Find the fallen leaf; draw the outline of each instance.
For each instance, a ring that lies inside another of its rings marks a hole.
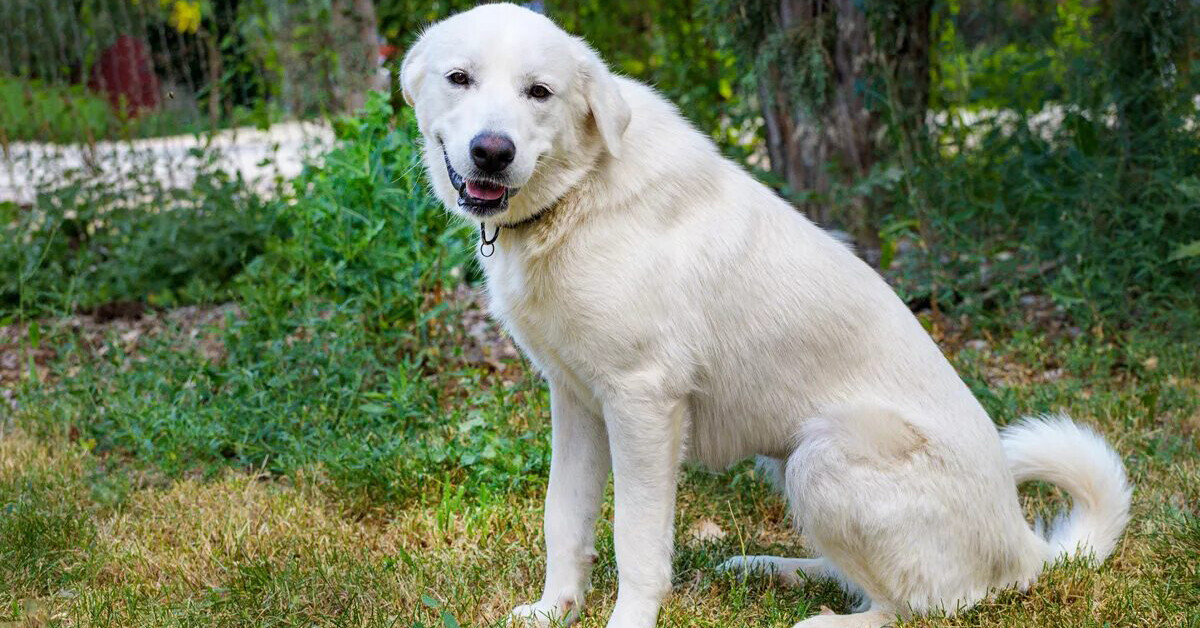
[[[725,538],[727,534],[716,522],[710,519],[704,519],[699,521],[691,527],[690,534],[695,541],[704,542],[715,540],[719,540]]]

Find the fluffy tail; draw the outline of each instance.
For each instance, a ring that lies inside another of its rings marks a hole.
[[[1045,536],[1051,553],[1047,560],[1079,554],[1101,564],[1112,552],[1130,518],[1131,488],[1121,459],[1102,437],[1090,429],[1076,424],[1064,414],[1025,419],[1002,431],[1002,441],[1010,467],[1018,483],[1033,480],[1045,481],[1060,487],[1070,495],[1074,503],[1070,512],[1059,515],[1046,532],[1041,521],[1036,530]]]

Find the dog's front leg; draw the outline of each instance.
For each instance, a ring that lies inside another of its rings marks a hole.
[[[678,470],[682,451],[685,407],[682,401],[639,398],[605,403],[605,421],[608,428],[613,467],[615,502],[614,536],[619,584],[617,601],[607,628],[651,628],[655,625],[660,605],[671,589],[674,510]]]
[[[592,567],[596,557],[594,546],[595,527],[610,469],[610,461],[607,436],[602,418],[583,407],[566,387],[551,383],[552,445],[551,467],[544,516],[544,529],[547,554],[545,583],[541,599],[536,603],[518,607],[512,611],[511,619],[542,626],[567,624],[575,621],[581,611]]]

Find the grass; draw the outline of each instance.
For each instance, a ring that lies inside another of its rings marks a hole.
[[[242,454],[225,457],[205,450],[221,439],[196,433],[191,422],[218,426],[223,400],[210,398],[213,414],[156,389],[139,387],[138,378],[157,370],[168,383],[174,376],[168,357],[195,335],[185,329],[165,327],[154,341],[118,360],[81,350],[48,365],[42,384],[27,379],[6,436],[0,440],[0,564],[8,565],[0,592],[0,622],[92,626],[237,625],[496,626],[510,606],[537,597],[542,572],[541,513],[549,406],[518,360],[508,360],[499,374],[490,366],[453,365],[424,378],[425,391],[460,390],[440,405],[420,410],[455,433],[475,419],[497,436],[493,456],[527,455],[538,460],[526,470],[480,462],[407,465],[392,449],[405,436],[369,423],[339,421],[335,403],[304,419],[329,431],[308,441],[308,456],[290,450],[289,439],[267,440],[249,431],[226,438],[247,444]],[[1070,564],[1051,569],[1028,594],[1005,593],[959,616],[916,620],[906,626],[1200,626],[1200,449],[1200,369],[1189,346],[1176,339],[1132,333],[1049,336],[1033,325],[996,338],[934,318],[930,327],[999,421],[1026,413],[1061,408],[1101,430],[1122,453],[1136,486],[1133,522],[1114,556],[1098,571]],[[660,626],[789,626],[825,606],[842,610],[847,602],[834,587],[818,582],[795,590],[759,578],[741,583],[715,573],[715,564],[739,552],[803,555],[803,540],[791,533],[782,501],[744,465],[726,473],[685,472],[677,521],[676,585]],[[600,524],[600,556],[583,626],[602,626],[615,599],[616,573],[611,552],[611,496]],[[106,415],[129,414],[124,424],[162,422],[155,412],[173,409],[190,420],[162,423],[158,433],[140,435],[154,446],[104,444],[121,430]],[[1044,513],[1063,504],[1054,490],[1029,486],[1024,495],[1030,513]],[[341,468],[323,452],[355,453],[359,471]],[[403,491],[361,490],[364,477],[404,487]],[[342,385],[314,379],[296,395]],[[122,408],[140,397],[148,402],[137,408]],[[451,449],[474,450],[468,441]],[[107,378],[112,390],[96,388]]]

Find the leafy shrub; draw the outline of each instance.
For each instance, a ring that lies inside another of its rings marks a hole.
[[[1200,160],[1193,141],[1176,136],[1139,167],[1121,156],[1119,133],[1098,116],[1064,107],[1062,124],[1056,128],[1035,125],[1025,116],[1010,120],[983,119],[969,125],[958,123],[944,136],[942,148],[907,168],[903,183],[897,187],[897,219],[916,229],[922,255],[900,276],[910,297],[977,312],[981,308],[1013,306],[1023,294],[1048,294],[1081,325],[1107,320],[1122,325],[1145,319],[1149,314],[1193,303],[1200,280],[1200,258],[1187,256],[1186,244],[1200,239],[1200,181],[1195,176]]]
[[[1060,101],[1079,86],[1068,86],[1070,82],[1085,79],[1090,86],[1101,70],[1102,49],[1093,45],[1092,25],[1096,20],[1100,7],[1078,0],[1067,0],[1056,5],[1054,11],[1011,11],[1001,3],[972,6],[968,3],[950,2],[935,12],[933,31],[936,41],[932,59],[935,79],[931,89],[932,104],[937,109],[957,107],[1003,109],[1036,112],[1048,104]],[[988,33],[961,33],[962,27],[976,31],[980,22],[987,24]]]
[[[908,232],[919,245],[896,272],[905,293],[914,303],[929,302],[970,314],[1008,310],[1033,293],[1047,295],[1081,327],[1103,322],[1126,325],[1165,321],[1195,310],[1195,295],[1200,286],[1200,262],[1186,247],[1200,239],[1200,143],[1194,129],[1199,116],[1193,100],[1199,75],[1185,64],[1176,65],[1172,55],[1189,51],[1183,34],[1200,14],[1170,2],[1122,3],[1116,13],[1073,0],[1059,4],[1055,15],[1036,18],[1046,27],[1040,36],[1026,36],[1029,29],[1002,30],[1003,35],[968,48],[954,29],[959,4],[951,3],[939,18],[933,103],[942,108],[929,142],[906,148],[896,164],[903,175],[891,189],[895,211],[885,233]]]
[[[414,122],[406,111],[399,129],[391,129],[393,112],[385,96],[372,93],[360,117],[344,118],[336,124],[340,145],[323,157],[323,165],[311,165],[292,184],[292,198],[278,205],[279,218],[287,227],[287,236],[270,240],[265,256],[255,261],[241,281],[243,304],[252,319],[264,321],[272,331],[285,324],[297,305],[308,308],[318,301],[342,306],[371,315],[368,323],[384,327],[408,326],[418,319],[426,291],[447,287],[451,269],[467,267],[472,247],[468,230],[446,218],[442,209],[424,189]]]
[[[40,191],[34,204],[25,210],[12,205],[0,216],[0,318],[19,310],[29,315],[90,309],[113,301],[137,301],[159,306],[224,299],[231,282],[247,261],[260,253],[268,234],[276,228],[273,208],[251,191],[240,177],[232,177],[215,167],[211,157],[196,174],[192,190],[178,190],[162,183],[149,164],[141,163],[122,175],[120,185],[91,171],[74,171],[52,188]]]
[[[42,141],[67,142],[95,141],[106,137],[121,124],[104,98],[90,92],[81,85],[49,86],[35,80],[23,81],[0,76],[0,140],[9,141],[37,140]]]
[[[103,140],[128,139],[199,132],[211,128],[211,121],[194,111],[177,108],[162,108],[131,117],[115,112],[105,98],[78,84],[54,84],[36,79],[22,79],[0,76],[0,142],[31,141],[54,143],[92,143]],[[268,103],[262,102],[254,109],[238,106],[230,107],[226,116],[218,122],[218,126],[235,126],[240,124],[261,123],[279,114]]]

